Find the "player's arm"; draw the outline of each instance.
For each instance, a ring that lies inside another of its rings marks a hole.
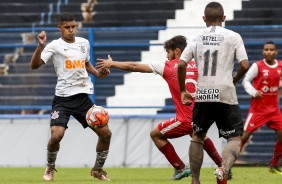
[[[96,70],[90,61],[89,61],[85,63],[85,67],[87,72],[97,77],[102,78],[103,78],[110,74],[110,70],[106,68],[98,71],[99,70]]]
[[[47,39],[47,35],[46,35],[45,31],[41,31],[43,32],[39,33],[37,39],[38,37],[38,42],[37,47],[31,59],[30,64],[31,69],[36,69],[40,67],[42,65],[46,63],[41,59],[41,52],[42,52],[44,47],[44,43],[45,43]]]
[[[233,81],[234,85],[245,75],[249,68],[249,62],[246,58],[244,61],[243,59],[240,63],[239,67],[235,76],[233,76]]]
[[[180,87],[181,100],[183,104],[187,105],[191,105],[192,103],[193,98],[191,94],[187,91],[186,90],[185,81],[186,77],[186,73],[187,63],[188,62],[192,60],[194,56],[193,55],[193,46],[195,42],[191,42],[191,44],[186,46],[186,47],[182,53],[178,62],[178,71],[177,71],[179,87]]]
[[[107,68],[111,68],[112,67],[132,72],[150,73],[152,73],[153,71],[148,64],[143,64],[132,61],[122,62],[117,61],[113,61],[111,57],[109,56],[108,55],[108,59],[97,59],[96,69],[99,70]]]
[[[279,84],[279,89],[278,94],[280,99],[282,96],[282,79],[280,79]]]
[[[263,94],[262,93],[262,92],[254,88],[251,82],[252,82],[255,77],[257,77],[258,73],[258,71],[257,64],[254,63],[250,68],[246,74],[242,82],[242,84],[244,88],[247,93],[255,98],[261,98]]]
[[[181,96],[181,100],[183,104],[187,105],[191,105],[192,103],[192,101],[191,101],[193,97],[192,96],[189,92],[186,91],[185,81],[186,77],[186,73],[187,63],[184,61],[180,59],[178,63],[178,81],[180,89]]]

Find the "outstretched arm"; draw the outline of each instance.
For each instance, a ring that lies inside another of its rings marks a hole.
[[[31,69],[36,69],[40,67],[42,65],[46,63],[41,59],[41,53],[44,47],[44,43],[45,43],[47,39],[47,35],[46,35],[45,31],[41,31],[43,32],[39,33],[37,39],[38,37],[38,42],[37,47],[34,53],[33,54],[33,55],[30,62]]]
[[[151,68],[150,68],[148,64],[141,64],[133,61],[121,62],[117,61],[113,61],[111,57],[109,56],[108,55],[108,59],[97,59],[98,63],[97,61],[96,67],[98,71],[106,68],[110,68],[112,67],[117,68],[123,70],[134,72],[148,73],[152,73],[153,72]]]

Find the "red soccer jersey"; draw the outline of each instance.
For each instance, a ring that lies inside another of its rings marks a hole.
[[[278,95],[279,85],[282,69],[282,62],[278,61],[278,65],[277,66],[272,68],[272,67],[267,66],[263,60],[256,62],[258,70],[257,76],[253,80],[253,86],[254,88],[263,92],[263,98],[259,99],[252,98],[251,103],[250,111],[257,112],[268,113],[279,110],[280,111],[278,100]]]
[[[167,61],[165,62],[151,63],[152,69],[153,67],[154,72],[162,76],[167,83],[176,109],[176,117],[179,121],[191,123],[192,119],[192,112],[194,105],[194,100],[193,102],[190,106],[184,105],[182,104],[181,99],[178,81],[178,76],[177,72],[178,68],[178,59],[174,59],[174,60]],[[186,81],[185,79],[186,86],[186,90],[194,95],[195,95],[198,73],[195,61],[190,61],[187,66],[186,73]]]

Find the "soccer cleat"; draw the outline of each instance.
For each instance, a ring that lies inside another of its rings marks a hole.
[[[282,175],[282,173],[281,169],[277,166],[275,166],[271,165],[269,169],[270,172],[273,173]]]
[[[191,174],[190,168],[184,168],[186,169],[176,170],[175,171],[173,175],[170,179],[171,180],[180,180],[184,178],[185,177],[189,177]]]
[[[228,177],[226,171],[223,171],[225,170],[221,167],[220,167],[214,171],[214,174],[216,178],[220,181],[228,180],[227,179]]]
[[[111,180],[107,177],[107,173],[103,170],[96,170],[92,169],[91,172],[91,176],[93,176],[93,177],[103,181],[109,181]]]
[[[227,176],[227,180],[232,180],[233,178],[233,174],[231,170],[230,168]]]
[[[48,181],[52,181],[54,177],[54,172],[56,171],[57,173],[57,171],[54,166],[47,166],[46,170],[45,171],[43,176],[43,180]]]

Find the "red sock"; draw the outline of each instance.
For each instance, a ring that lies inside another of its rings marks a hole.
[[[210,138],[206,138],[204,141],[204,145],[203,148],[208,154],[210,156],[217,166],[221,167],[222,162],[222,158],[221,157],[217,151],[213,143]]]
[[[171,143],[170,142],[164,146],[163,147],[159,149],[165,156],[172,166],[177,170],[184,169],[185,167],[185,165],[179,157],[175,151],[175,150]]]
[[[217,184],[227,184],[227,180],[221,180],[221,182],[218,178],[217,180]]]
[[[278,140],[275,145],[274,152],[272,160],[272,165],[274,166],[278,166],[279,161],[282,155],[282,145]]]

